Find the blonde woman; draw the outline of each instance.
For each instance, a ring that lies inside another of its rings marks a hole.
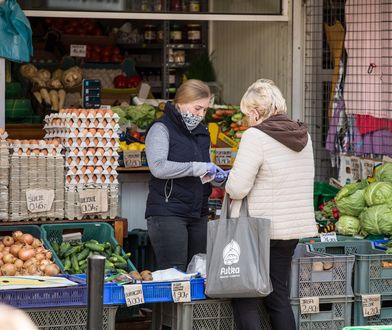
[[[292,257],[299,238],[312,237],[317,233],[314,217],[313,196],[314,164],[312,142],[305,126],[288,118],[286,102],[277,86],[270,80],[260,79],[250,86],[241,100],[241,111],[247,116],[250,128],[243,134],[235,162],[226,183],[226,190],[232,200],[231,213],[233,217],[237,216],[243,198],[247,197],[250,216],[271,219],[270,244],[270,276],[274,291],[264,300],[274,330],[296,330],[295,323],[289,300],[289,290],[288,285]],[[234,313],[238,330],[260,329],[260,322],[255,299],[233,299]]]
[[[193,255],[206,252],[206,240],[208,213],[208,197],[211,191],[210,184],[202,182],[201,177],[206,176],[215,177],[218,169],[209,159],[210,138],[208,129],[202,122],[209,106],[212,97],[209,87],[200,80],[188,80],[179,87],[173,103],[167,103],[164,116],[149,129],[146,139],[146,156],[152,176],[149,186],[149,192],[146,208],[146,214],[148,233],[155,253],[158,269],[164,269],[174,267],[184,271]]]
[[[38,330],[38,329],[26,313],[21,310],[15,308],[7,305],[1,304],[0,307],[0,330]]]

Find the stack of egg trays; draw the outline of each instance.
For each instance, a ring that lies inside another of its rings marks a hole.
[[[28,215],[23,215],[21,209],[21,195],[22,189],[27,190],[27,184],[26,182],[27,178],[28,158],[26,155],[22,156],[18,156],[15,152],[10,158],[10,176],[11,180],[9,182],[9,221],[19,221],[23,220],[23,217]],[[23,188],[22,185],[22,177],[23,179]]]
[[[9,180],[9,147],[8,143],[5,139],[0,141],[0,221],[8,221],[8,203],[9,201],[8,196],[9,190],[8,192]]]
[[[88,185],[84,184],[72,185],[67,185],[65,189],[65,218],[71,220],[81,220],[87,218],[113,219],[117,217],[119,205],[118,202],[119,185],[117,184],[100,184]],[[102,189],[107,190],[108,200],[108,212],[96,213],[90,215],[82,213],[81,208],[79,197],[79,192],[89,188]]]

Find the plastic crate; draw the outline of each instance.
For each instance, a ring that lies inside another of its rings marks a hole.
[[[30,99],[6,99],[5,102],[5,119],[14,122],[22,122],[26,120],[26,118],[30,118],[33,114],[33,112]]]
[[[291,305],[296,322],[297,329],[322,330],[326,329],[333,330],[341,330],[343,327],[351,325],[351,317],[353,301],[354,301],[353,297],[342,297],[338,298],[332,298],[330,299],[320,298],[319,303],[320,312],[313,314],[300,314],[300,299],[291,300]]]
[[[337,239],[338,242],[347,241],[354,241],[363,240],[360,238],[356,238],[352,236],[336,235]],[[304,238],[299,240],[300,243],[309,243],[311,244],[321,242],[321,241],[320,237],[310,237],[308,238]],[[309,242],[314,242],[312,243]]]
[[[346,327],[342,330],[392,330],[392,325],[390,326],[358,326]]]
[[[373,240],[372,242],[375,248],[378,249],[385,251],[388,249],[388,248],[382,245],[383,244],[389,242],[389,239],[385,239],[381,240]]]
[[[173,330],[186,330],[184,329],[201,330],[209,329],[218,330],[235,330],[236,328],[231,302],[230,300],[218,299],[220,300],[210,299],[208,300],[178,304],[168,304],[166,303],[154,305],[153,312],[153,317],[152,330],[156,330],[161,329],[162,326],[169,326]],[[263,304],[259,303],[260,321],[260,329],[267,330],[271,330],[271,327],[268,314]]]
[[[314,182],[314,210],[318,210],[318,207],[324,203],[334,198],[335,197],[339,190],[325,182]]]
[[[314,296],[319,297],[327,297],[334,298],[338,296],[353,296],[352,284],[352,273],[355,257],[353,256],[332,256],[314,252],[310,252],[308,247],[304,244],[299,244],[295,250],[291,265],[290,288],[290,298],[310,297]],[[331,270],[317,271],[312,271],[313,262],[332,262],[333,266]]]
[[[362,296],[356,296],[354,304],[354,325],[361,325],[368,326],[375,325],[373,326],[380,325],[391,325],[392,330],[392,296],[381,296],[381,308],[380,315],[378,315],[367,317],[363,317],[362,302]]]
[[[0,290],[0,302],[19,308],[42,308],[66,306],[85,306],[87,302],[87,286],[84,281],[74,276],[62,275],[70,280],[80,284],[77,286],[50,288],[34,288],[28,289],[6,290]]]
[[[9,236],[15,231],[19,230],[25,233],[31,234],[34,238],[42,239],[43,235],[43,234],[39,226],[35,225],[26,225],[20,226],[12,225],[6,226],[0,226],[0,236],[5,236],[9,235]]]
[[[101,243],[110,242],[114,246],[119,245],[114,236],[114,231],[112,226],[106,223],[102,222],[103,223],[85,223],[63,224],[45,224],[41,226],[44,240],[45,244],[50,248],[53,253],[53,257],[59,266],[61,271],[65,273],[64,266],[60,259],[54,251],[51,242],[55,241],[60,244],[62,243],[62,236],[64,232],[71,232],[82,231],[82,242],[87,241],[92,239],[96,240]],[[128,271],[132,271],[136,269],[130,260],[128,260]],[[122,255],[125,255],[124,251],[122,250]]]
[[[365,240],[361,240],[348,240],[333,242],[318,242],[309,244],[310,250],[313,252],[329,254],[334,255],[354,255],[368,248],[372,248],[372,243]]]
[[[88,313],[87,308],[77,308],[61,308],[39,309],[30,309],[24,310],[32,320],[38,328],[40,330],[85,330],[87,326]],[[103,311],[103,325],[102,330],[115,330],[115,319],[117,310],[117,306],[104,306]]]
[[[355,256],[354,294],[358,295],[365,294],[377,294],[392,295],[392,267],[383,267],[383,262],[387,262],[392,264],[392,254],[385,254],[385,251],[374,248],[370,241],[367,246],[363,247],[361,245],[361,249]]]
[[[130,259],[137,269],[142,270],[148,269],[152,271],[155,270],[155,258],[152,246],[149,239],[147,230],[139,229],[135,229],[129,232],[128,231],[128,236],[124,242],[124,250],[131,253]]]

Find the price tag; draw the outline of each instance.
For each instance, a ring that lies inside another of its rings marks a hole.
[[[86,53],[87,47],[86,45],[77,45],[71,44],[70,47],[70,56],[75,57],[86,57]]]
[[[321,242],[337,242],[337,237],[335,232],[330,232],[332,233],[320,233],[320,238]]]
[[[126,150],[123,152],[124,162],[124,166],[127,167],[139,167],[142,165],[141,158],[141,151],[137,150]]]
[[[319,297],[307,297],[305,298],[300,298],[300,306],[301,314],[314,314],[319,313]]]
[[[216,159],[215,163],[218,165],[230,165],[232,160],[232,152],[231,148],[217,148],[216,150],[216,154],[215,159]]]
[[[171,286],[173,300],[175,303],[186,302],[190,302],[191,300],[190,283],[189,281],[186,281],[182,282],[173,282]]]
[[[103,189],[87,189],[79,192],[79,199],[82,213],[85,214],[105,212],[109,211],[108,210],[108,202],[107,191]]]
[[[381,295],[379,294],[375,294],[373,295],[362,295],[363,317],[368,317],[376,315],[380,315],[381,305]]]
[[[54,190],[38,189],[34,189],[30,190],[27,190],[26,192],[27,208],[29,212],[34,213],[50,211],[54,198]]]
[[[130,285],[125,285],[123,286],[124,290],[124,294],[126,302],[126,303],[128,307],[137,305],[145,303],[144,302],[144,296],[142,286],[142,284],[134,284]]]

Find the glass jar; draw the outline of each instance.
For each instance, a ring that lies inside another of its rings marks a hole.
[[[189,43],[201,43],[201,25],[199,24],[188,24],[187,27],[187,39]]]
[[[164,38],[164,33],[163,29],[159,29],[157,32],[157,42],[163,42]]]
[[[189,3],[189,12],[200,12],[200,1],[198,0],[190,0]]]
[[[170,33],[170,42],[173,43],[181,43],[183,40],[183,33],[180,25],[173,25],[171,30]]]
[[[174,62],[180,64],[184,64],[185,62],[185,51],[183,50],[176,50],[175,52],[174,50],[173,59],[174,57]]]
[[[169,69],[169,85],[171,86],[175,85],[176,81],[176,70],[174,69]]]
[[[170,9],[172,11],[177,11],[177,12],[182,10],[182,1],[180,0],[171,0],[171,4]]]
[[[156,42],[157,37],[156,26],[154,25],[145,25],[144,28],[144,39],[145,43],[152,43]]]

